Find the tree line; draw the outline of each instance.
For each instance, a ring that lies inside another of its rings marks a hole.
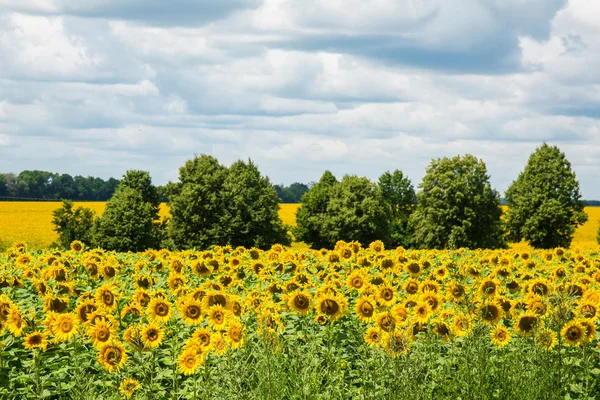
[[[417,192],[408,177],[399,170],[384,172],[375,183],[365,177],[347,175],[338,180],[329,170],[302,195],[296,227],[284,226],[278,215],[280,200],[277,189],[252,161],[237,161],[227,168],[212,156],[202,155],[187,161],[179,170],[179,181],[168,183],[162,190],[167,197],[171,215],[161,221],[158,212],[162,193],[152,182],[148,172],[135,170],[127,172],[108,201],[103,215],[97,218],[91,210],[83,207],[74,208],[72,202],[65,201],[62,207],[54,212],[54,226],[60,237],[60,245],[67,248],[73,240],[78,240],[90,246],[120,251],[141,251],[149,248],[190,249],[204,249],[214,245],[255,247],[265,249],[277,244],[289,245],[293,238],[315,248],[333,248],[338,240],[358,242],[365,246],[374,241],[380,241],[387,247],[438,249],[467,248],[505,248],[509,242],[525,240],[537,248],[569,247],[576,228],[587,221],[578,182],[569,162],[558,147],[544,143],[532,153],[524,169],[510,186],[503,197],[509,209],[503,216],[499,192],[491,187],[485,163],[472,155],[432,159]]]
[[[8,197],[13,198],[44,200],[69,199],[76,201],[106,201],[111,198],[120,180],[112,178],[106,180],[96,177],[72,176],[68,174],[61,174],[37,170],[25,170],[18,174],[10,173],[0,173],[0,198]]]

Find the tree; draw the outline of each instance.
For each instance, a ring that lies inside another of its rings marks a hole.
[[[249,160],[247,164],[240,160],[232,164],[224,181],[221,194],[223,201],[223,206],[219,223],[220,229],[224,234],[227,244],[238,246],[256,247],[266,249],[277,243],[287,245],[291,245],[291,240],[278,215],[279,205],[279,199],[273,186],[267,177],[262,176],[256,165]]]
[[[410,247],[413,232],[410,225],[408,224],[409,218],[413,211],[417,201],[415,190],[410,180],[399,170],[394,170],[391,174],[388,170],[380,176],[378,183],[380,189],[383,197],[390,206],[393,218],[390,229],[390,243],[393,248],[399,245],[406,247]]]
[[[323,248],[328,246],[328,240],[323,236],[324,220],[327,216],[327,208],[331,195],[332,189],[338,182],[334,175],[330,171],[326,170],[318,182],[312,186],[303,196],[301,200],[301,206],[296,212],[296,227],[292,230],[296,240],[305,242],[314,248]]]
[[[94,224],[94,211],[88,208],[80,207],[74,208],[73,202],[68,200],[63,200],[61,208],[56,209],[52,213],[53,217],[52,222],[54,226],[53,230],[57,232],[59,236],[58,242],[62,248],[69,249],[72,242],[78,240],[89,246],[92,245],[92,231]]]
[[[577,226],[581,225],[587,221],[587,216],[584,210],[584,204],[581,200],[579,184],[569,162],[557,146],[552,146],[544,143],[532,153],[525,168],[507,190],[505,196],[508,209],[506,220],[510,241],[526,240],[535,248],[569,247]]]
[[[183,249],[199,248],[204,249],[214,244],[223,242],[224,233],[219,230],[219,221],[221,212],[223,208],[221,193],[224,181],[227,175],[227,168],[221,165],[216,158],[208,155],[202,155],[187,161],[179,170],[179,182],[166,184],[165,191],[169,200],[171,216],[169,228],[169,234],[176,248]]]
[[[414,240],[419,247],[441,249],[466,247],[471,248],[499,248],[505,246],[501,220],[501,213],[499,194],[491,187],[484,162],[471,155],[466,155],[463,157],[457,156],[450,158],[433,159],[427,169],[425,177],[419,187],[421,191],[417,194],[418,203],[415,210],[410,217],[410,222],[414,229]]]
[[[382,195],[377,185],[366,178],[346,175],[339,183],[330,171],[326,171],[321,178],[302,198],[302,205],[297,212],[297,226],[294,232],[297,239],[305,242],[314,248],[333,248],[338,240],[357,241],[364,245],[376,240],[389,241],[389,231],[391,219],[391,208]]]
[[[289,239],[278,215],[279,202],[275,189],[268,179],[260,174],[256,165],[251,162],[236,161],[230,168],[223,166],[212,156],[202,155],[186,162],[179,170],[179,182],[167,184],[165,188],[172,216],[169,232],[175,247],[183,249],[200,248],[204,249],[214,245],[226,245],[268,248],[274,243],[289,244]]]
[[[158,217],[157,205],[154,203],[156,190],[153,186],[148,172],[132,170],[126,173],[111,199],[107,203],[103,215],[95,221],[93,237],[94,245],[109,250],[113,250],[122,252],[127,251],[139,252],[151,248],[159,248],[161,244],[160,224]]]
[[[8,189],[6,175],[2,173],[0,173],[0,197],[2,197],[7,196],[8,192]]]

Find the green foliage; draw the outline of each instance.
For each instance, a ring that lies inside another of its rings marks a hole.
[[[159,248],[161,244],[160,222],[158,220],[158,208],[160,203],[155,203],[158,197],[156,189],[152,185],[149,174],[144,171],[128,171],[112,197],[107,203],[103,215],[95,221],[93,236],[93,242],[95,246],[109,250],[138,252],[151,248]]]
[[[61,247],[65,249],[69,249],[72,242],[78,240],[89,246],[92,244],[92,231],[94,223],[95,212],[88,208],[80,207],[74,208],[74,203],[68,200],[63,200],[61,208],[54,210],[52,214],[53,216],[52,223],[54,226],[53,230],[57,232],[59,236],[58,242]]]
[[[532,153],[525,168],[507,190],[505,197],[508,208],[506,220],[510,240],[517,242],[523,239],[527,240],[534,248],[570,247],[575,229],[587,221],[587,216],[584,210],[584,204],[580,199],[579,184],[569,162],[559,148],[545,143]]]
[[[319,182],[312,187],[302,198],[302,206],[297,213],[297,226],[294,232],[298,240],[303,241],[315,248],[333,248],[338,240],[351,241],[357,241],[364,245],[376,240],[389,241],[389,233],[391,217],[391,208],[382,195],[377,185],[366,178],[347,175],[338,183],[334,176],[327,170]]]
[[[223,200],[223,205],[219,222],[220,229],[224,232],[226,243],[235,246],[257,247],[263,249],[269,248],[274,244],[291,245],[291,240],[278,215],[279,205],[279,199],[275,190],[268,178],[261,175],[256,165],[250,161],[246,163],[240,160],[231,165],[224,181],[220,195]]]
[[[1,173],[0,174],[0,197],[7,196],[8,192],[7,182],[6,175]]]
[[[467,155],[463,157],[457,156],[450,158],[433,159],[427,169],[426,174],[420,186],[421,190],[418,194],[418,205],[409,220],[415,231],[414,240],[420,247],[437,249],[458,248],[500,248],[505,246],[501,221],[501,212],[499,194],[491,187],[484,162],[471,155]]]
[[[390,245],[393,247],[400,245],[406,248],[411,246],[411,242],[413,231],[408,222],[416,204],[417,199],[414,187],[409,179],[399,170],[395,170],[391,173],[387,171],[381,175],[378,182],[383,198],[387,201],[390,206],[393,218],[390,229]]]
[[[288,245],[292,242],[278,215],[279,201],[275,189],[268,179],[261,175],[256,165],[251,162],[236,161],[230,168],[223,166],[212,156],[202,155],[186,162],[180,169],[179,183],[169,183],[165,189],[168,196],[172,218],[170,224],[170,235],[175,247],[183,249],[200,248],[207,248],[213,245],[227,245],[267,248],[276,243]]]
[[[305,184],[296,182],[287,187],[282,185],[274,185],[275,189],[282,203],[300,203],[302,197],[310,188]]]

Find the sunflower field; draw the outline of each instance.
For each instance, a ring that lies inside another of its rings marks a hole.
[[[220,246],[206,251],[121,253],[87,250],[77,241],[67,251],[28,250],[25,243],[16,243],[0,256],[0,399],[46,398],[105,399],[131,398],[140,399],[529,399],[600,398],[600,349],[596,331],[600,308],[600,253],[597,246],[584,249],[524,250],[463,250],[447,251],[387,249],[378,241],[363,249],[359,243],[338,242],[334,250],[286,249],[277,245],[267,251]]]

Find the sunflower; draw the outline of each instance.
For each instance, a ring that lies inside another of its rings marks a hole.
[[[369,245],[369,249],[374,251],[377,252],[383,252],[385,248],[383,243],[381,240],[377,240],[375,241],[370,243]]]
[[[119,342],[115,341],[111,341],[101,345],[98,350],[99,351],[98,358],[99,363],[103,365],[108,371],[110,373],[117,371],[123,367],[127,360],[127,354],[124,346]]]
[[[148,292],[146,290],[142,289],[137,289],[134,294],[133,299],[139,306],[143,308],[147,307],[152,299]]]
[[[237,349],[243,345],[245,339],[245,335],[243,327],[239,320],[234,320],[230,321],[225,337],[229,344],[233,349]]]
[[[415,279],[408,279],[405,283],[403,287],[407,294],[411,295],[415,295],[419,291],[420,287],[419,281]]]
[[[128,304],[121,312],[121,318],[125,318],[129,315],[140,316],[142,315],[142,311],[139,305],[135,304]]]
[[[195,299],[191,296],[187,296],[181,303],[178,310],[185,324],[192,326],[201,324],[203,320],[202,315],[202,306],[201,302]]]
[[[211,340],[212,344],[213,344],[211,349],[212,351],[215,355],[222,356],[226,354],[228,349],[229,349],[229,344],[227,340],[219,333],[214,333],[212,336]]]
[[[534,279],[529,283],[528,288],[533,294],[540,296],[546,296],[550,293],[551,289],[548,282],[546,280],[540,279]]]
[[[433,322],[434,325],[433,332],[444,340],[446,341],[450,339],[452,336],[452,331],[451,329],[446,322],[446,321],[440,318],[436,318]]]
[[[47,339],[47,334],[39,331],[34,331],[36,332],[31,333],[24,338],[23,345],[26,349],[31,349],[38,348],[44,351],[47,349],[48,342]]]
[[[415,321],[420,324],[426,324],[428,321],[431,315],[431,310],[430,305],[426,302],[421,302],[415,306],[414,313],[414,321]]]
[[[364,336],[364,340],[368,345],[372,347],[376,347],[381,345],[382,337],[381,331],[377,328],[373,327],[369,327],[366,331],[366,332]]]
[[[228,297],[226,293],[218,290],[209,290],[206,294],[202,300],[204,309],[208,309],[215,305],[219,305],[227,309],[228,305]]]
[[[382,331],[389,332],[394,330],[397,324],[395,315],[391,312],[380,312],[375,317],[375,321],[377,325]]]
[[[360,289],[364,286],[365,282],[365,276],[362,270],[355,270],[349,275],[348,276],[346,280],[346,284],[349,289]]]
[[[87,331],[95,347],[99,347],[100,345],[109,341],[115,337],[116,333],[116,327],[111,324],[109,320],[104,319],[99,321],[94,325],[90,326]]]
[[[421,272],[421,266],[420,264],[414,261],[413,262],[407,263],[405,266],[405,271],[410,274],[413,278],[415,278],[419,276]]]
[[[117,306],[117,293],[116,289],[113,285],[109,284],[104,284],[96,290],[96,304],[108,310],[114,310]]]
[[[78,327],[79,326],[78,321],[73,315],[69,313],[63,314],[57,314],[53,322],[52,331],[54,334],[56,342],[65,342],[69,340],[74,337],[77,333]]]
[[[525,336],[530,336],[535,328],[539,325],[540,321],[539,317],[535,313],[530,312],[517,316],[513,329],[518,333]]]
[[[565,344],[569,346],[575,346],[583,342],[586,333],[586,329],[579,320],[573,320],[566,324],[561,331],[561,336]]]
[[[324,315],[331,320],[335,320],[339,318],[346,312],[347,306],[347,300],[342,295],[338,294],[323,294],[316,300],[317,306],[317,310],[319,314]]]
[[[593,320],[584,318],[579,318],[577,321],[583,326],[585,330],[585,334],[583,340],[583,342],[590,342],[596,338],[596,326]]]
[[[210,307],[207,314],[209,326],[215,331],[220,330],[225,328],[227,322],[229,311],[222,306],[217,304]]]
[[[527,305],[527,310],[532,312],[541,317],[543,317],[548,311],[549,307],[544,298],[539,295],[531,295],[526,299]]]
[[[147,312],[149,315],[149,319],[155,322],[162,323],[166,322],[170,320],[172,316],[172,305],[165,299],[160,297],[156,297],[151,300],[148,306]]]
[[[482,321],[486,323],[494,325],[498,323],[501,318],[503,313],[500,307],[494,303],[485,303],[480,306],[478,310],[478,314]]]
[[[44,311],[47,312],[65,313],[68,312],[68,297],[59,297],[51,295],[45,296],[44,307]]]
[[[394,288],[390,285],[380,285],[377,290],[377,295],[376,299],[379,304],[383,306],[390,307],[395,304],[395,292]]]
[[[186,349],[178,356],[178,370],[185,375],[191,375],[195,373],[199,367],[201,363],[201,356],[193,349]]]
[[[137,351],[140,351],[144,349],[144,345],[141,338],[141,329],[139,325],[132,324],[128,326],[128,327],[123,334],[123,338],[127,344]]]
[[[361,321],[368,323],[372,322],[375,318],[375,308],[376,304],[375,300],[369,297],[363,296],[357,300],[355,307],[355,311]]]
[[[71,242],[70,247],[73,252],[81,253],[83,252],[85,247],[84,245],[81,241],[77,240]]]
[[[17,306],[12,303],[9,309],[8,314],[6,321],[6,326],[12,335],[16,337],[20,337],[27,326],[27,322],[26,322]]]
[[[293,292],[288,295],[288,304],[290,308],[297,312],[302,314],[306,314],[310,311],[311,307],[311,295],[305,291],[300,291],[298,290]]]
[[[404,305],[400,304],[396,304],[391,310],[391,314],[393,315],[394,320],[398,321],[399,322],[403,322],[407,320],[408,318],[409,313],[407,309]]]
[[[479,293],[482,297],[486,298],[495,297],[498,292],[498,281],[495,279],[489,278],[485,278],[487,279],[483,279],[479,287]]]
[[[189,343],[198,345],[198,347],[204,348],[208,348],[211,344],[212,335],[209,329],[205,328],[200,328],[195,331],[192,335],[188,341]]]
[[[594,321],[598,319],[599,314],[598,312],[597,305],[593,303],[588,301],[583,303],[579,305],[579,316],[583,318],[588,318]]]
[[[383,347],[390,356],[394,358],[402,355],[406,355],[408,351],[410,343],[409,338],[402,332],[396,330],[391,332],[382,332],[382,341]]]
[[[126,399],[130,399],[136,391],[140,389],[141,387],[139,381],[136,380],[131,378],[130,378],[123,380],[119,388],[120,391]]]
[[[431,311],[434,312],[437,310],[440,304],[440,301],[438,297],[435,293],[431,292],[426,292],[420,296],[420,300],[429,304]]]
[[[470,318],[466,314],[459,313],[454,316],[453,321],[453,332],[458,336],[462,337],[467,336],[470,332],[472,327],[472,323]]]
[[[142,329],[140,333],[142,342],[146,347],[151,349],[160,346],[162,342],[164,337],[164,333],[162,329],[157,325],[151,323]]]
[[[168,279],[168,284],[170,291],[174,296],[178,296],[185,291],[186,281],[187,281],[186,276],[175,273],[171,273]]]
[[[498,347],[502,347],[508,344],[511,338],[511,334],[505,326],[499,324],[494,327],[490,332],[491,342]]]

